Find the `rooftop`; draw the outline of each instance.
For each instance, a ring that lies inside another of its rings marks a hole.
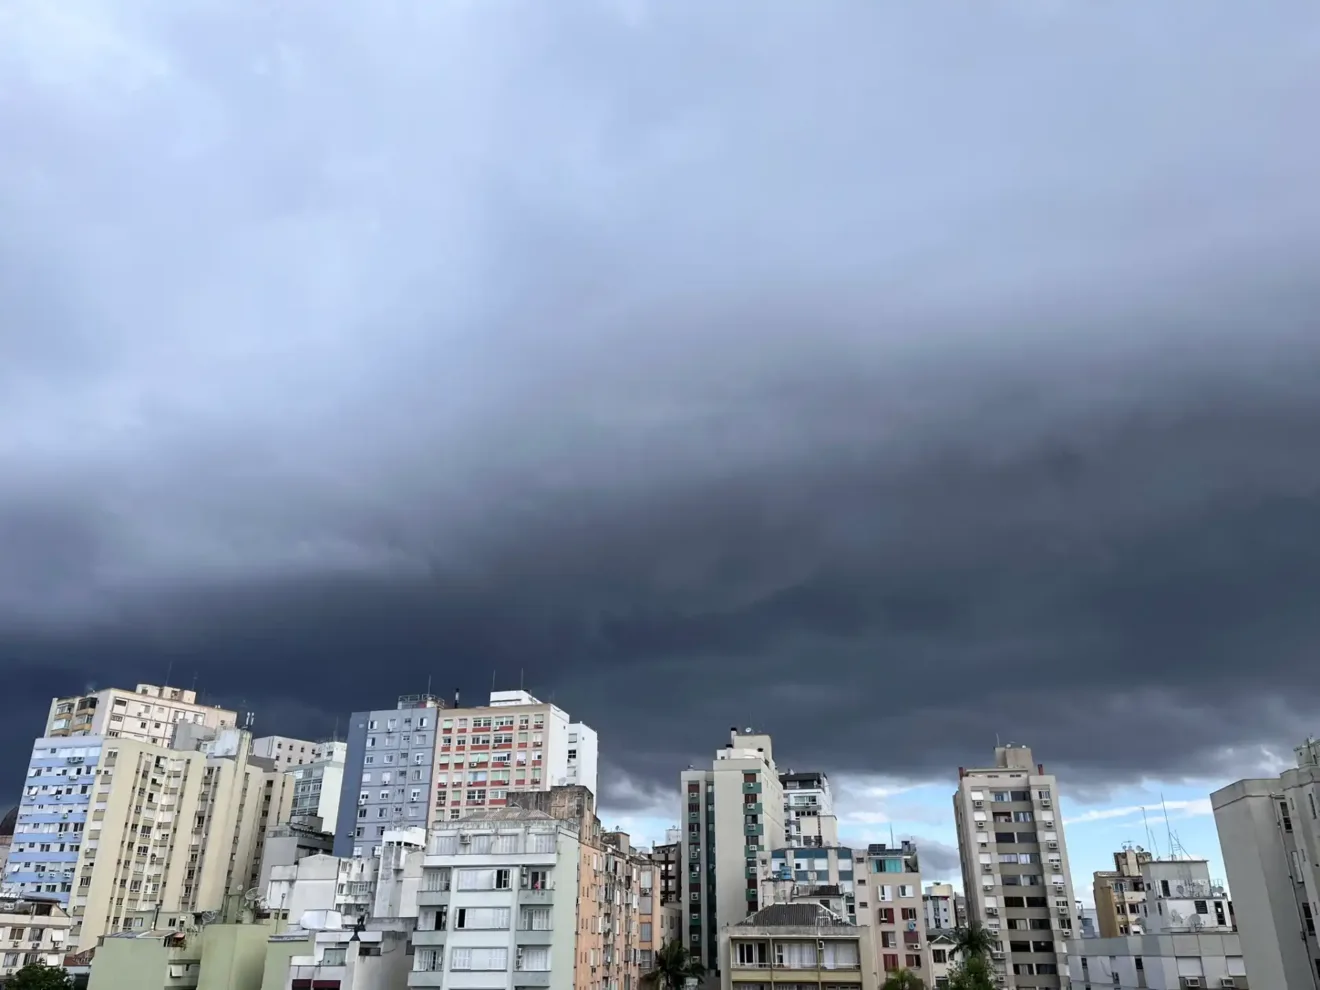
[[[739,927],[845,927],[853,930],[857,927],[823,905],[807,903],[771,904],[738,923]]]

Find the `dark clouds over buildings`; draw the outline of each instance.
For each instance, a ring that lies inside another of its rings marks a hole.
[[[795,765],[845,771],[945,777],[1010,733],[1081,782],[1237,772],[1309,729],[1320,691],[1305,674],[1320,632],[1320,331],[1320,143],[1312,136],[1320,17],[1310,6],[996,4],[955,14],[925,5],[810,6],[348,4],[312,9],[114,3],[83,11],[19,3],[0,49],[0,514],[0,745],[20,754],[51,694],[165,677],[255,709],[268,730],[328,733],[337,714],[419,688],[525,683],[598,727],[611,768],[606,797],[639,805],[738,722],[765,726]]]

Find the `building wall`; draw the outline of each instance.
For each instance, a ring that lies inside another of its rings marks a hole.
[[[84,695],[53,699],[50,705],[44,734],[48,736],[97,735],[113,738],[126,738],[169,745],[176,726],[182,723],[201,725],[214,729],[237,726],[237,713],[222,708],[197,704],[195,691],[139,683],[134,690],[111,688]]]
[[[275,763],[277,769],[284,771],[294,767],[308,765],[317,761],[318,744],[310,741],[276,735],[254,738],[252,745],[252,755],[271,760]]]
[[[953,929],[958,927],[955,908],[955,890],[951,884],[931,884],[926,887],[923,896],[923,917],[927,929]]]
[[[71,919],[62,906],[46,903],[0,898],[0,984],[9,976],[26,965],[40,963],[50,966],[61,966],[65,955]]]
[[[598,737],[594,729],[582,722],[574,722],[569,725],[566,784],[579,784],[588,788],[594,795],[598,796]]]
[[[257,990],[261,985],[269,937],[274,930],[268,924],[216,924],[206,926],[201,933],[201,968],[196,990]]]
[[[91,966],[88,990],[155,990],[159,988],[196,985],[190,981],[185,982],[171,977],[171,966],[177,966],[195,975],[200,969],[200,944],[197,940],[188,941],[180,948],[167,947],[162,938],[135,938],[109,937],[98,947]]]
[[[854,855],[857,886],[857,923],[869,931],[868,942],[874,950],[876,971],[882,976],[899,968],[909,968],[928,983],[930,964],[923,913],[923,890],[918,851],[914,843],[906,841],[894,846],[871,844],[865,853]]]
[[[1210,795],[1228,881],[1235,904],[1243,952],[1252,981],[1259,987],[1309,988],[1316,985],[1312,967],[1313,936],[1306,926],[1301,904],[1313,905],[1305,886],[1308,870],[1295,877],[1292,857],[1285,841],[1280,803],[1292,811],[1280,779],[1250,779],[1237,782]],[[1315,824],[1308,811],[1301,816],[1288,814],[1289,825],[1315,832]],[[1303,894],[1299,899],[1295,879],[1302,881]]]
[[[1217,990],[1226,978],[1232,978],[1238,988],[1267,986],[1254,973],[1248,978],[1238,933],[1227,932],[1195,935],[1150,935],[1113,938],[1075,939],[1068,943],[1069,974],[1073,990],[1107,990],[1143,987],[1153,990],[1180,990],[1184,977],[1198,978],[1202,987]]]
[[[996,747],[994,767],[960,770],[959,788],[953,799],[969,920],[980,922],[999,936],[1001,949],[993,962],[1004,975],[1002,986],[1014,990],[1019,985],[1048,988],[1063,986],[1067,978],[1066,942],[1077,930],[1074,921],[1075,904],[1056,779],[1045,773],[1025,746]],[[1008,928],[1009,919],[1050,923],[1049,930],[1028,931],[1026,940]],[[1015,976],[1014,965],[1036,965],[1057,966],[1058,975]],[[1012,948],[1014,943],[1051,944],[1052,951],[1023,951]],[[1005,863],[1007,856],[1036,856],[1040,862]],[[1023,886],[1025,876],[1041,878],[1041,886]],[[996,821],[995,814],[1012,816],[1010,822]],[[1027,897],[1041,903],[1029,907]],[[1015,906],[1019,897],[1025,906]]]

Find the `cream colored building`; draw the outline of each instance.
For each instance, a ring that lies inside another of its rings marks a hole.
[[[268,924],[247,923],[243,924],[213,924],[186,930],[155,930],[118,933],[107,936],[92,958],[88,990],[261,990],[271,928]]]
[[[851,924],[819,904],[773,904],[733,925],[723,927],[719,937],[719,969],[722,990],[761,990],[790,986],[795,990],[847,990],[875,990],[881,980],[873,965],[874,954],[868,929]]]
[[[1146,900],[1142,866],[1152,860],[1152,854],[1140,847],[1128,845],[1113,854],[1115,869],[1111,871],[1096,871],[1093,875],[1093,894],[1098,937],[1111,938],[1143,934],[1142,906]]]
[[[732,728],[727,746],[717,751],[710,768],[691,768],[680,773],[684,819],[681,898],[685,911],[685,945],[715,977],[720,967],[719,938],[724,927],[737,923],[760,908],[760,853],[786,847],[783,790],[773,756],[770,735]]]
[[[96,735],[111,738],[123,738],[169,745],[176,726],[182,723],[204,726],[216,730],[237,725],[237,712],[217,707],[198,704],[195,691],[165,686],[138,684],[133,690],[110,688],[79,696],[52,699],[43,736],[51,737]]]
[[[323,746],[327,747],[337,745],[332,743],[322,744],[300,739],[275,735],[254,738],[252,745],[252,755],[272,760],[277,769],[285,771],[298,767],[312,764],[322,759]],[[341,749],[345,744],[338,744]]]
[[[71,918],[60,904],[48,900],[0,897],[0,986],[12,974],[26,965],[39,964],[50,966],[61,965],[67,949]]]
[[[124,930],[182,927],[201,916],[236,917],[256,882],[266,829],[286,820],[293,792],[286,775],[250,755],[250,734],[237,729],[212,730],[196,723],[177,735],[185,750],[121,737],[78,736],[41,738],[35,742],[5,881],[25,893],[48,894],[66,904],[72,918],[70,949],[93,947],[100,936]]]
[[[876,954],[876,966],[882,980],[889,973],[899,969],[910,969],[925,982],[929,982],[930,961],[924,917],[923,891],[918,848],[912,840],[901,840],[897,845],[870,844],[865,853],[854,856],[858,924],[870,930],[870,941]]]
[[[983,925],[999,939],[991,958],[1005,990],[1049,990],[1067,986],[1067,941],[1079,931],[1074,924],[1075,901],[1059,803],[1057,780],[1034,761],[1030,748],[1011,745],[996,747],[994,766],[960,770],[958,790],[953,799],[969,921]]]

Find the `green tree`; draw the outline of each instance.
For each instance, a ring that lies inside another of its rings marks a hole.
[[[641,978],[650,985],[659,987],[663,990],[681,990],[685,985],[688,978],[701,979],[705,974],[705,969],[697,958],[690,953],[681,941],[671,940],[662,945],[655,957],[655,968]]]
[[[949,990],[996,990],[996,986],[990,966],[984,955],[976,954],[967,957],[950,975]]]
[[[4,985],[5,990],[72,990],[73,984],[71,977],[61,968],[47,966],[41,963],[36,963],[25,966],[12,975]]]
[[[882,986],[880,990],[925,990],[925,985],[918,975],[908,968],[901,968],[890,973]]]
[[[975,957],[984,959],[995,948],[997,940],[992,933],[977,922],[973,922],[967,926],[957,930],[953,952],[957,956],[964,960],[969,960]]]

